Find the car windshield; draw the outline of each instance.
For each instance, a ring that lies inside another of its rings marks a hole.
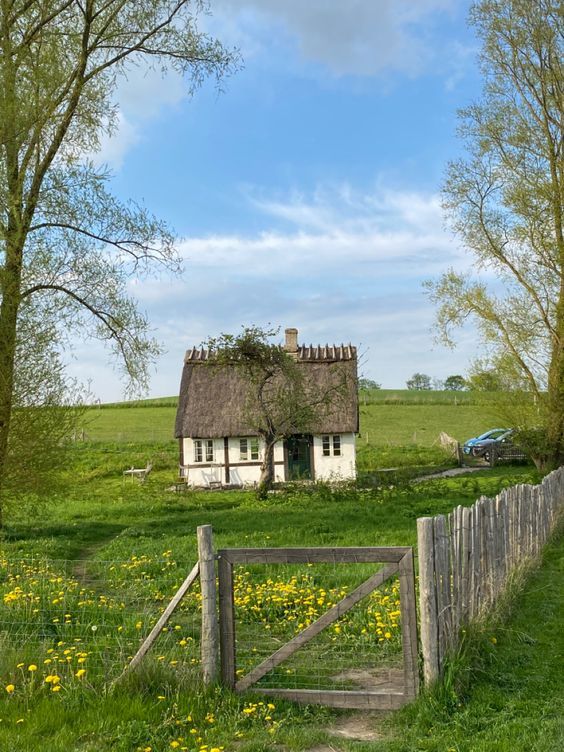
[[[508,433],[508,429],[492,429],[477,437],[479,440],[492,439],[497,439]]]

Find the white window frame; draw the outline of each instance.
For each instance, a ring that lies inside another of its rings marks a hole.
[[[250,457],[251,461],[255,461],[259,460],[260,452],[260,446],[258,437],[250,437]]]
[[[243,462],[244,461],[248,461],[248,438],[239,438],[239,460]]]
[[[321,436],[322,450],[322,454],[324,457],[335,456],[342,456],[342,438],[340,434],[335,434],[331,435],[327,434]]]
[[[259,460],[260,452],[259,437],[244,437],[239,439],[239,459],[243,462]]]
[[[204,443],[205,451],[206,462],[214,462],[214,443],[213,439],[206,439]]]
[[[214,461],[214,439],[194,439],[193,443],[194,445],[194,463],[203,463],[205,458],[205,462],[209,463]]]
[[[332,442],[333,456],[341,456],[342,450],[341,435],[332,435]]]
[[[196,439],[193,441],[194,449],[194,462],[199,463],[203,462],[203,443],[201,439]]]

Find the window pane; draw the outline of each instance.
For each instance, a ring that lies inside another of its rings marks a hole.
[[[258,460],[259,458],[259,442],[258,438],[254,437],[255,438],[251,438],[250,442],[251,446],[251,459],[254,460]]]
[[[323,435],[322,438],[323,456],[330,456],[330,439],[328,435]]]
[[[247,461],[248,459],[248,447],[247,440],[246,438],[242,438],[241,440],[240,438],[240,461]]]
[[[209,439],[211,440],[206,440],[206,462],[213,462],[214,458],[213,445],[213,440]]]
[[[333,438],[333,453],[336,457],[341,455],[341,439],[340,435],[334,435]]]
[[[197,462],[202,462],[202,441],[200,440],[195,440],[194,443],[194,461]]]

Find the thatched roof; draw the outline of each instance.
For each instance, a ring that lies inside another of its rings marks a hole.
[[[235,366],[214,367],[213,362],[213,353],[208,350],[193,348],[186,353],[181,383],[175,431],[175,437],[209,438],[254,435],[258,432],[250,424],[248,404],[248,385],[239,369]],[[331,405],[321,408],[311,432],[317,434],[358,432],[357,368],[357,349],[351,345],[329,346],[297,346],[293,352],[294,358],[303,374],[306,385],[318,393],[330,393],[338,384],[342,384]]]

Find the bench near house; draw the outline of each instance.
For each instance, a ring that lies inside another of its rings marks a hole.
[[[253,485],[259,481],[263,452],[263,441],[248,424],[245,407],[248,387],[235,366],[210,367],[210,350],[193,348],[186,353],[179,397],[175,434],[179,440],[181,473],[188,486],[203,487]],[[347,480],[356,478],[355,440],[359,424],[357,386],[357,351],[352,345],[328,346],[297,345],[297,329],[287,329],[284,348],[303,370],[304,378],[321,388],[330,384],[338,370],[346,375],[347,387],[345,396],[340,398],[335,410],[324,410],[311,434],[294,435],[276,444],[274,452],[275,480],[279,482],[301,479],[322,480]]]

